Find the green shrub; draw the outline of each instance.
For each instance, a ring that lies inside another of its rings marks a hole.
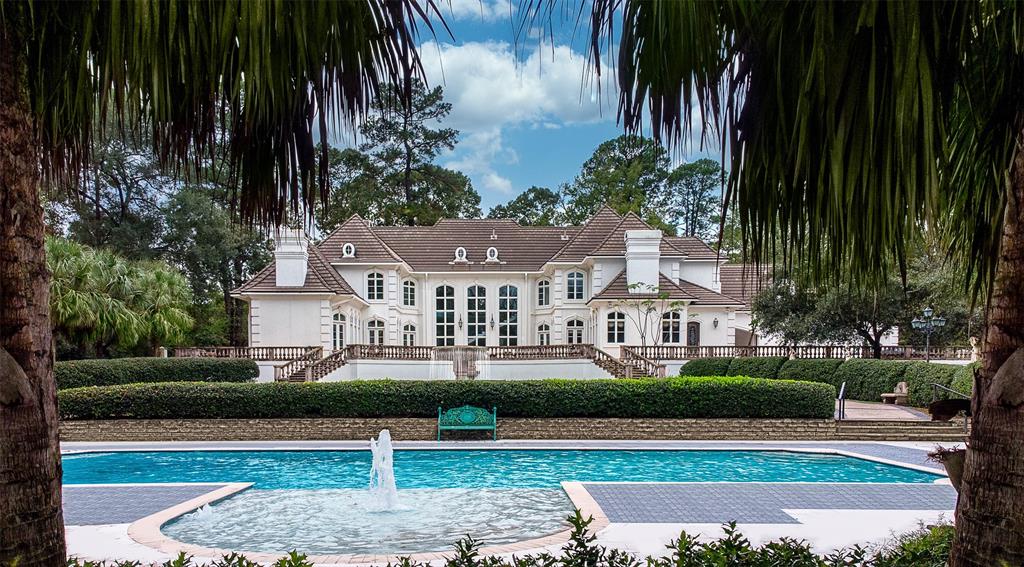
[[[787,361],[787,357],[737,357],[732,359],[727,374],[729,376],[744,376],[756,378],[774,379],[778,377],[778,372],[782,365]]]
[[[893,392],[895,387],[903,378],[908,362],[900,361],[869,359],[851,359],[842,363],[838,368],[835,374],[837,384],[847,383],[846,398],[848,399],[877,402],[881,402],[881,394]]]
[[[416,417],[436,417],[438,405],[448,408],[466,404],[488,408],[496,406],[501,417],[727,418],[736,417],[771,418],[827,418],[833,416],[834,388],[825,384],[732,377],[689,377],[657,380],[434,381],[361,381],[322,383],[263,383],[249,384],[183,383],[139,384],[62,390],[58,397],[61,416],[65,419],[155,418]]]
[[[877,553],[870,564],[874,567],[945,567],[948,562],[953,539],[955,532],[954,526],[947,524],[930,527],[923,527],[917,531],[898,536],[896,540]]]
[[[781,379],[827,383],[833,385],[838,391],[840,384],[836,379],[837,369],[844,360],[836,358],[829,358],[825,359],[797,359],[787,360],[778,371],[778,378]]]
[[[934,390],[932,384],[936,383],[949,388],[957,372],[961,370],[961,366],[955,365],[940,364],[921,361],[907,363],[903,379],[908,384],[909,404],[918,407],[927,407],[933,400]],[[945,399],[949,397],[949,393],[939,390],[939,399]]]
[[[695,359],[689,361],[681,367],[680,372],[681,376],[726,376],[733,357],[710,357]]]
[[[953,377],[950,387],[957,391],[967,395],[972,395],[974,386],[974,373],[979,366],[979,363],[975,362],[958,368]]]
[[[105,386],[123,384],[165,382],[250,382],[259,376],[259,368],[255,361],[244,359],[184,358],[129,358],[62,361],[55,364],[55,377],[59,389],[65,389],[89,386]]]

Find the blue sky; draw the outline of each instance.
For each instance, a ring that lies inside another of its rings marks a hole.
[[[622,133],[615,121],[616,92],[608,82],[612,69],[605,67],[600,98],[591,72],[589,79],[585,78],[590,65],[584,56],[586,29],[581,29],[573,39],[573,17],[555,23],[553,36],[539,41],[536,30],[516,45],[513,26],[520,17],[509,9],[519,6],[518,0],[455,0],[438,2],[455,39],[439,27],[434,38],[425,33],[421,47],[421,56],[429,84],[443,86],[446,100],[454,106],[446,124],[462,132],[456,150],[439,158],[441,165],[467,173],[480,195],[484,212],[534,185],[553,187],[572,180],[582,164],[602,142]]]

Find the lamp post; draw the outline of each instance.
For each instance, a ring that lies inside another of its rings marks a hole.
[[[934,312],[932,308],[926,307],[923,311],[923,317],[915,317],[911,322],[913,329],[926,333],[926,361],[930,361],[930,335],[937,329],[946,325],[946,319],[942,317],[933,317]]]

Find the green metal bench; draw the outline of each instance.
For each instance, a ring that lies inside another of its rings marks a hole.
[[[441,440],[442,430],[492,430],[493,441],[497,439],[496,427],[497,421],[497,411],[495,406],[490,413],[484,408],[466,405],[444,411],[438,407],[438,441]]]

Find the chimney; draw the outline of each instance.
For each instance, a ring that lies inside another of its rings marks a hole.
[[[300,287],[304,285],[308,263],[308,241],[302,229],[280,228],[277,234],[274,254],[275,258],[276,285],[280,287]]]
[[[659,286],[660,260],[660,242],[663,234],[658,230],[627,230],[624,235],[626,252],[625,252],[627,284],[631,286],[630,291],[639,293],[648,292]]]

